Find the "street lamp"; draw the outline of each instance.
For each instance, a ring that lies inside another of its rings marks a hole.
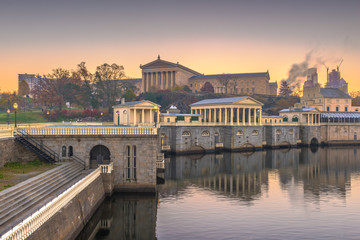
[[[102,122],[103,116],[103,112],[101,112],[100,115],[101,115],[100,119]]]
[[[9,119],[10,109],[7,109],[7,123],[9,127]]]
[[[51,119],[50,111],[46,111],[48,112],[46,113],[48,117],[48,120],[50,123]]]
[[[119,118],[120,112],[118,111],[116,111],[118,118],[117,124],[118,123],[117,125],[119,126],[120,124],[120,120],[119,122],[120,116]]]
[[[15,111],[15,129],[17,127],[17,123],[16,116],[17,111],[16,111],[18,107],[18,104],[15,102],[13,105],[13,107]]]

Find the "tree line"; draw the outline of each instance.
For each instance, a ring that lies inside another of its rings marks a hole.
[[[117,103],[117,100],[123,97],[130,101],[135,99],[135,92],[137,89],[129,80],[121,80],[126,78],[123,66],[116,64],[109,64],[105,63],[96,67],[95,73],[90,72],[84,61],[77,65],[76,70],[69,70],[61,68],[53,69],[51,73],[45,75],[39,78],[38,82],[30,92],[26,82],[24,81],[19,84],[19,89],[18,94],[21,96],[30,95],[34,104],[50,109],[56,108],[61,110],[67,101],[73,106],[81,107],[85,109],[90,108],[110,108]]]

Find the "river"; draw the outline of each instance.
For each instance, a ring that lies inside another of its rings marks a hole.
[[[77,239],[85,239],[282,239],[360,239],[360,147],[355,147],[341,148],[312,148],[271,150],[251,153],[229,153],[183,156],[172,156],[166,161],[165,184],[158,186],[158,192],[152,195],[116,194],[104,201]]]

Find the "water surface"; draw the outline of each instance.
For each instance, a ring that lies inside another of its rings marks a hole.
[[[328,239],[360,239],[360,148],[347,148],[301,149],[277,150],[249,153],[229,153],[171,157],[167,162],[165,176],[165,184],[158,187],[158,193],[154,195],[131,195],[117,194],[103,203],[78,239]]]

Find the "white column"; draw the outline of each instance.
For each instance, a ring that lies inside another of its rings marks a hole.
[[[251,122],[251,108],[248,108],[248,124],[251,125],[252,125]]]
[[[142,116],[141,123],[142,123],[146,122],[144,121],[145,117],[144,119],[145,115],[144,117],[145,113],[144,109],[142,109]]]
[[[245,108],[241,108],[243,109],[242,113],[243,111],[242,116],[242,125],[245,125]]]
[[[230,111],[230,124],[233,125],[234,110],[234,109],[232,106],[230,109],[231,113]]]
[[[219,110],[219,123],[222,123],[222,112],[223,112],[221,107]]]
[[[228,121],[228,112],[226,106],[225,108],[225,125],[227,125]]]
[[[262,108],[260,108],[259,111],[259,125],[262,125]]]
[[[256,118],[257,110],[256,112],[257,108],[255,108],[253,109],[254,115],[254,125],[257,125]]]
[[[170,88],[175,87],[173,86],[172,85],[171,76],[171,72],[169,71],[167,72],[168,78],[167,76],[169,87]]]
[[[136,125],[136,120],[137,122],[136,115],[136,109],[133,109],[134,115],[133,120],[134,118],[134,125]]]

